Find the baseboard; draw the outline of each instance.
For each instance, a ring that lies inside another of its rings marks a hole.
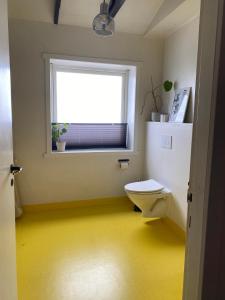
[[[185,230],[184,230],[179,226],[172,220],[169,218],[164,218],[163,221],[167,225],[178,235],[183,239],[186,240],[186,234]]]
[[[42,204],[24,205],[22,210],[26,213],[27,212],[37,212],[48,211],[57,210],[68,209],[86,207],[94,206],[111,205],[133,205],[130,201],[125,195],[121,197],[106,198],[98,199],[80,200],[65,202],[59,202]]]

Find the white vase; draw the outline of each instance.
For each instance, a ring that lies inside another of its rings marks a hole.
[[[60,152],[64,152],[65,151],[66,143],[67,142],[56,142],[57,151]]]
[[[168,122],[169,118],[168,114],[161,114],[160,117],[160,122]]]
[[[154,122],[159,122],[160,120],[160,113],[156,112],[152,112],[151,115],[151,121]]]

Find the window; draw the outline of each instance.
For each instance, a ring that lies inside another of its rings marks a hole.
[[[128,120],[128,112],[132,106],[129,103],[129,82],[131,70],[128,65],[122,65],[59,59],[49,59],[50,64],[51,104],[51,122],[53,127],[56,124],[67,124],[67,132],[61,136],[60,140],[66,142],[66,150],[99,149],[130,149],[130,136]],[[56,151],[56,143],[52,140],[52,150]]]
[[[55,95],[53,104],[54,120],[55,122],[64,123],[117,123],[126,122],[125,108],[126,104],[126,100],[124,96],[126,85],[126,74],[117,74],[99,73],[91,71],[87,72],[81,70],[61,69],[57,68],[54,73],[55,78],[54,82],[55,86]]]

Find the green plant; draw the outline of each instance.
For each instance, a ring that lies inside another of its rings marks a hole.
[[[163,83],[163,87],[165,91],[166,92],[172,91],[171,90],[173,87],[173,82],[168,80],[167,80]]]
[[[145,106],[146,106],[146,102],[149,95],[151,94],[153,101],[156,113],[157,112],[159,112],[158,101],[159,100],[161,100],[161,94],[160,96],[161,88],[163,88],[165,92],[167,92],[171,91],[174,85],[172,81],[168,80],[165,81],[161,84],[155,87],[153,82],[153,78],[151,76],[151,88],[145,95],[145,96],[141,111],[141,114],[143,114]]]
[[[52,138],[53,142],[58,142],[60,141],[60,137],[68,131],[68,128],[69,124],[65,123],[61,124],[57,123],[53,123],[55,124],[52,124]]]

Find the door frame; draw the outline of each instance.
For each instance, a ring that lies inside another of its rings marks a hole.
[[[225,108],[225,104],[219,106],[222,95],[225,97],[225,92],[220,94],[221,83],[219,71],[221,71],[220,64],[221,43],[224,9],[224,0],[202,0],[201,6],[200,29],[196,94],[192,152],[190,179],[190,192],[192,195],[192,202],[189,203],[188,214],[188,222],[185,266],[183,300],[196,300],[205,299],[210,300],[223,299],[215,297],[218,283],[218,279],[212,271],[219,271],[220,268],[221,246],[222,241],[218,242],[215,238],[215,234],[221,234],[222,219],[216,227],[214,221],[220,217],[218,210],[222,208],[220,195],[224,197],[225,193],[223,189],[225,182],[219,191],[217,184],[223,179],[223,174],[221,168],[218,168],[218,159],[215,155],[222,152],[218,152],[218,146],[222,144],[225,154],[225,143],[218,143],[218,131],[221,135],[222,130],[219,126],[225,128],[225,118],[215,107]],[[218,177],[218,182],[215,187],[215,176]],[[217,261],[216,268],[214,265],[216,256]],[[217,241],[216,247],[211,243]],[[225,168],[225,161],[222,166]],[[223,73],[225,76],[225,70],[223,69]],[[213,206],[214,210],[210,210]],[[224,42],[222,45],[225,48]]]

